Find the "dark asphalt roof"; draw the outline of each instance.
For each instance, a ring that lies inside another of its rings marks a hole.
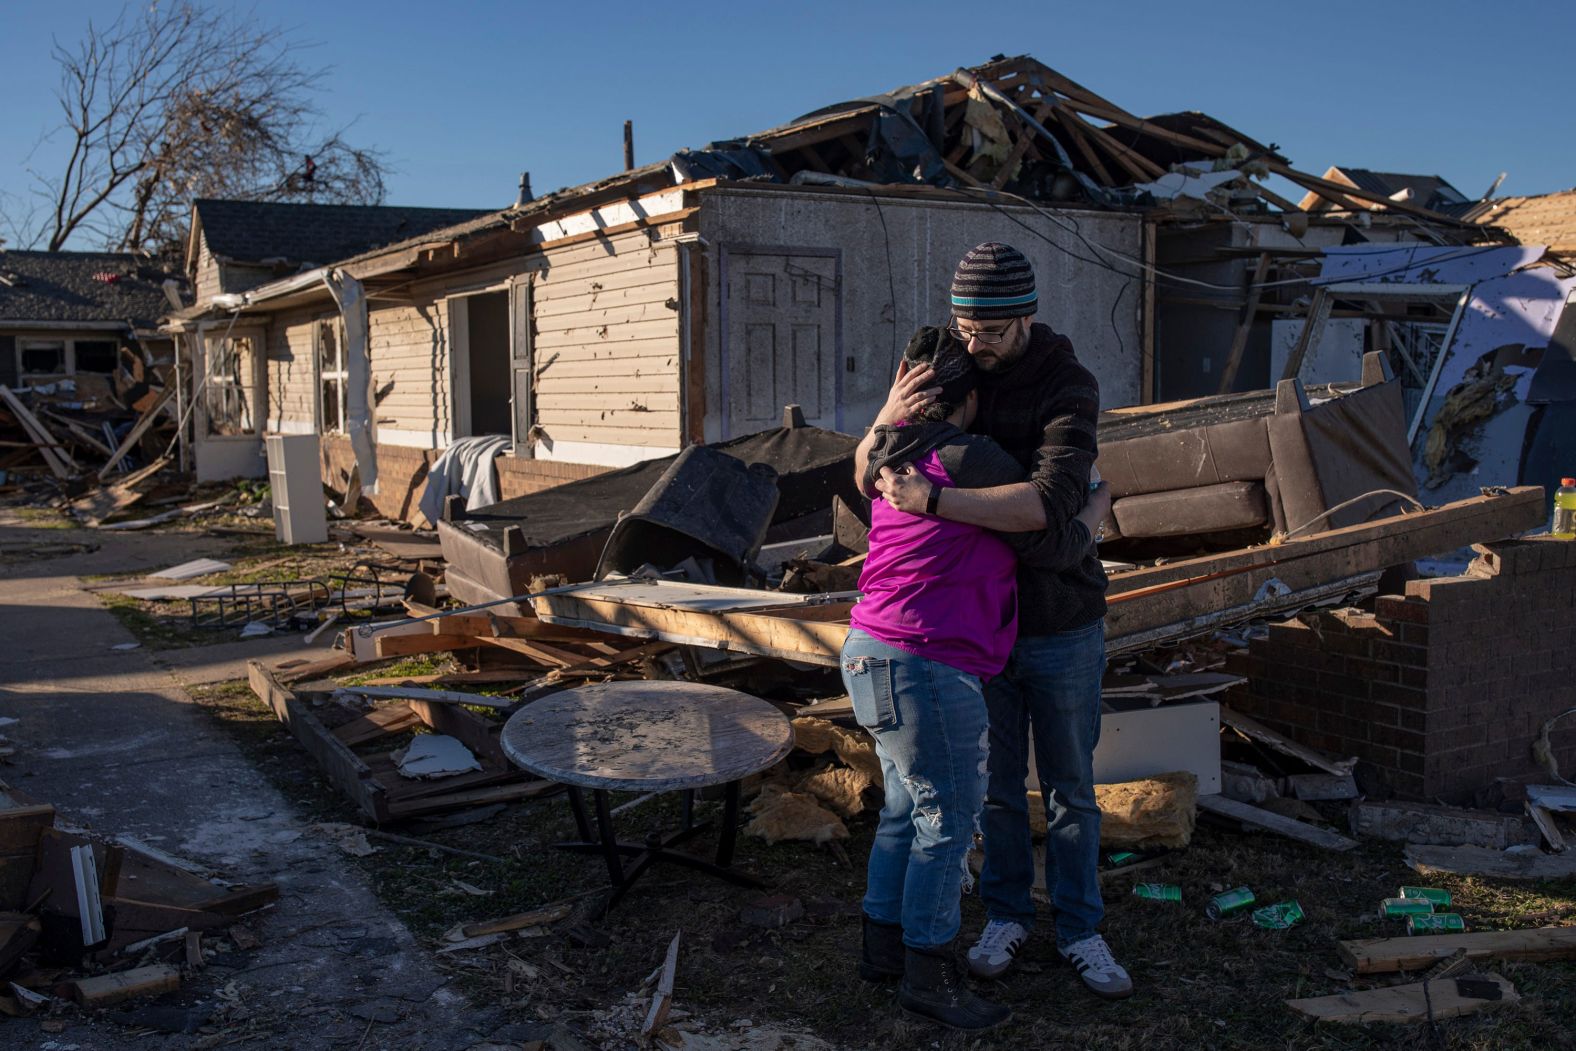
[[[166,278],[180,278],[147,264],[135,255],[123,253],[0,251],[0,322],[44,321],[51,322],[128,321],[137,327],[149,327],[171,309],[161,287]]]
[[[301,204],[209,199],[198,199],[193,202],[208,248],[213,254],[235,262],[257,263],[266,261],[300,265],[325,265],[487,214],[485,210],[388,206]]]

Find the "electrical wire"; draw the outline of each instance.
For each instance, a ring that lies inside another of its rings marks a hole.
[[[868,193],[876,209],[882,231],[888,271],[890,319],[892,338],[889,372],[895,375],[898,365],[898,341],[897,314],[895,298],[895,276],[892,258],[890,237],[882,206],[878,196],[871,189]]]

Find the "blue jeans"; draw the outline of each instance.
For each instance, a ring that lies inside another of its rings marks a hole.
[[[876,922],[902,926],[906,945],[921,949],[947,945],[957,936],[961,922],[960,895],[985,790],[986,706],[979,677],[887,645],[860,630],[852,630],[842,650],[842,676],[859,723],[872,735],[883,772],[885,800],[869,858],[864,912]]]
[[[1101,816],[1095,799],[1092,760],[1100,731],[1101,681],[1105,666],[1104,624],[1100,620],[1084,628],[1048,635],[1019,637],[1004,673],[990,680],[985,690],[990,722],[988,790],[983,812],[984,856],[979,889],[990,919],[1014,921],[1032,929],[1035,913],[1030,893],[1034,875],[1034,859],[1028,819],[1027,788],[1029,734],[1032,725],[1035,762],[1047,814],[1046,882],[1055,912],[1057,944],[1064,948],[1096,932],[1105,912],[1097,874]]]

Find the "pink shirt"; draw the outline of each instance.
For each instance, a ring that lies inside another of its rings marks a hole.
[[[852,608],[851,625],[892,646],[987,679],[1003,671],[1017,634],[1016,556],[1004,541],[981,527],[902,512],[879,499],[873,502],[868,556],[858,582],[863,598]],[[913,463],[916,469],[936,486],[955,487],[934,449]]]

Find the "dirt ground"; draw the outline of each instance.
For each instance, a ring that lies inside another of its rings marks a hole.
[[[496,863],[379,843],[377,853],[357,859],[388,906],[436,949],[452,927],[572,900],[577,909],[567,920],[468,952],[445,954],[443,965],[477,1002],[503,1006],[511,1019],[561,1021],[600,1047],[632,1047],[648,999],[638,995],[675,933],[682,933],[673,1024],[733,1035],[718,1047],[806,1046],[809,1035],[840,1047],[1358,1048],[1408,1046],[1472,1049],[1568,1047],[1576,1030],[1575,964],[1493,963],[1518,988],[1520,1003],[1499,1011],[1440,1023],[1437,1041],[1424,1026],[1313,1026],[1285,1008],[1285,999],[1391,984],[1396,978],[1358,979],[1342,967],[1336,940],[1404,934],[1397,922],[1377,917],[1377,903],[1420,878],[1403,864],[1398,844],[1369,844],[1350,854],[1329,853],[1271,836],[1203,826],[1190,849],[1170,855],[1158,867],[1108,880],[1106,936],[1135,977],[1137,996],[1113,1005],[1090,996],[1058,959],[1048,936],[1031,941],[1017,970],[984,991],[1015,1008],[1011,1024],[979,1038],[950,1034],[908,1019],[895,1006],[893,989],[866,985],[855,978],[863,874],[875,813],[852,822],[846,865],[821,847],[741,839],[739,864],[769,881],[770,892],[751,891],[659,866],[605,920],[590,919],[607,879],[599,859],[556,852],[550,844],[574,835],[564,796],[536,798],[472,825],[421,832],[434,842],[499,857]],[[321,781],[299,778],[306,757],[242,684],[206,690],[198,700],[237,734],[269,775],[290,778],[292,795],[327,819],[353,820],[345,804]],[[1576,881],[1532,885],[1434,878],[1456,895],[1457,907],[1474,931],[1576,922]],[[1265,902],[1295,897],[1308,915],[1305,924],[1284,933],[1260,930],[1243,919],[1216,924],[1203,915],[1209,895],[1245,883]],[[741,910],[764,893],[792,896],[804,906],[802,919],[766,930],[741,920]],[[677,821],[676,804],[659,798],[620,815],[620,835],[633,840]],[[1137,878],[1182,885],[1182,904],[1155,903],[1131,896]],[[965,935],[984,923],[978,900],[965,900]],[[721,804],[702,804],[715,817]]]

